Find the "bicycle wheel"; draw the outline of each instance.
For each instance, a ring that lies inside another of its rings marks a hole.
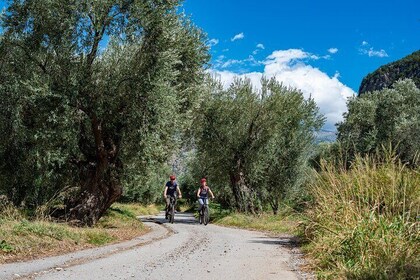
[[[200,209],[198,213],[199,213],[199,223],[202,224],[203,222],[203,209]]]
[[[204,207],[203,219],[204,225],[207,225],[209,221],[209,208],[206,204]]]
[[[170,208],[170,223],[174,223],[174,221],[175,207],[174,203],[171,203]]]

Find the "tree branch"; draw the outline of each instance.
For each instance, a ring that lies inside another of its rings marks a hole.
[[[109,6],[106,12],[106,15],[104,20],[102,20],[102,26],[99,31],[96,27],[96,22],[93,15],[90,14],[88,15],[92,23],[94,30],[94,39],[91,51],[88,55],[87,58],[87,64],[89,68],[91,67],[97,55],[99,44],[102,39],[106,29],[110,23],[113,17],[107,16],[110,11],[112,7],[113,6]]]
[[[23,46],[16,42],[11,43],[21,48],[25,53],[28,58],[34,62],[35,62],[36,65],[39,66],[44,74],[48,74],[47,72],[46,65],[47,60],[44,64],[39,61],[38,60],[38,59],[31,55],[31,54],[27,49],[25,46]]]

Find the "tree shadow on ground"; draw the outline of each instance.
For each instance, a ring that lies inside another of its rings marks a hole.
[[[174,220],[174,224],[179,224],[194,225],[199,224],[198,220],[195,218],[193,214],[189,213],[181,212],[179,212],[175,214]],[[139,219],[143,222],[153,222],[159,224],[171,224],[168,219],[165,219],[164,212],[161,212],[159,215],[155,216],[143,217]]]
[[[262,236],[264,237],[258,237],[258,239],[253,239],[248,242],[251,243],[257,243],[269,245],[277,245],[289,248],[289,249],[293,249],[300,246],[301,243],[298,237],[294,236],[288,236],[272,237],[268,237]]]

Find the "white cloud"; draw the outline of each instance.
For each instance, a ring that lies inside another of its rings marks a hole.
[[[382,49],[378,51],[379,50],[373,50],[375,49],[371,48],[367,50],[366,49],[362,49],[360,50],[362,54],[366,54],[370,57],[388,57],[388,55],[385,50]]]
[[[359,49],[359,53],[362,54],[367,55],[370,57],[388,57],[388,55],[384,49],[379,50],[379,51],[374,49],[373,47],[370,47],[370,45],[368,42],[364,41],[363,40],[362,45]]]
[[[334,129],[334,124],[342,120],[342,115],[347,109],[346,102],[347,98],[356,94],[354,91],[339,81],[339,72],[331,77],[317,68],[307,64],[307,60],[318,59],[319,57],[299,49],[290,49],[288,50],[279,50],[272,53],[264,62],[265,66],[263,72],[251,72],[242,74],[238,74],[230,71],[225,71],[211,70],[211,73],[220,79],[226,89],[233,81],[235,77],[249,78],[257,89],[261,88],[260,80],[262,76],[269,77],[273,77],[284,85],[300,89],[306,98],[312,96],[327,119],[325,127],[328,129]]]
[[[372,49],[370,49],[368,53],[369,57],[375,56],[378,57],[386,57],[390,56],[386,53],[386,51],[382,49],[380,51],[376,51]]]
[[[219,55],[215,61],[216,65],[218,65],[222,64],[224,59],[225,59],[225,56],[223,55]]]
[[[265,48],[263,44],[260,43],[256,45],[256,49],[251,53],[254,55],[258,54],[260,51],[260,50],[264,50]]]
[[[211,47],[212,47],[218,44],[219,42],[219,40],[217,39],[212,39],[208,41],[207,45]]]
[[[360,48],[359,49],[360,54],[367,55],[370,57],[380,57],[380,58],[384,57],[388,57],[388,55],[384,49],[379,50],[375,50],[373,47],[367,48],[371,45],[366,41],[363,41]]]
[[[232,38],[231,39],[232,42],[238,40],[243,39],[244,37],[244,33],[242,32],[238,34],[237,34]]]
[[[210,72],[215,78],[220,80],[224,87],[225,88],[227,88],[234,82],[235,78],[246,78],[250,79],[252,83],[258,91],[261,89],[261,85],[260,81],[263,76],[263,73],[259,72],[252,72],[241,74],[236,73],[229,71],[224,70],[222,71],[214,70],[210,70]]]
[[[258,48],[261,49],[265,49],[264,45],[261,43],[260,43],[256,45],[257,50]]]
[[[245,62],[242,60],[230,59],[224,62],[219,66],[222,68],[227,68],[233,65],[238,64],[242,64]]]
[[[270,55],[267,57],[266,66],[270,67],[270,61],[276,61],[278,65],[283,67],[287,67],[292,64],[304,59],[310,58],[315,60],[319,58],[318,56],[302,51],[304,50],[298,49],[290,49],[288,50],[279,50],[275,51]]]
[[[327,50],[329,51],[328,52],[332,54],[336,54],[338,52],[338,48],[331,48]]]
[[[215,61],[214,66],[215,69],[224,69],[237,65],[255,66],[263,64],[262,63],[261,61],[257,61],[253,55],[249,55],[248,58],[242,59],[228,59],[223,55],[219,55]]]

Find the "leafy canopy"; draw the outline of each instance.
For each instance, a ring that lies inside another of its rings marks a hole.
[[[146,180],[140,175],[162,169],[167,159],[178,145],[180,137],[176,137],[191,121],[191,111],[197,102],[201,89],[201,83],[208,58],[207,48],[204,43],[205,36],[184,14],[177,12],[181,1],[167,0],[115,0],[93,1],[47,0],[27,1],[10,1],[6,14],[2,14],[1,23],[4,32],[0,38],[0,109],[3,113],[0,117],[0,153],[3,160],[0,167],[0,192],[5,193],[17,204],[24,202],[30,205],[40,205],[68,187],[86,188],[93,179],[101,177],[107,186],[118,185],[123,181],[133,188]]]
[[[343,147],[351,157],[356,153],[365,154],[373,153],[376,150],[381,150],[381,146],[387,146],[390,144],[396,148],[396,152],[403,161],[414,164],[420,150],[420,89],[416,87],[413,81],[408,79],[396,82],[392,88],[379,91],[368,92],[358,97],[354,97],[348,101],[348,111],[344,116],[344,121],[338,125],[338,139]]]
[[[217,83],[212,85],[198,115],[195,126],[195,140],[197,155],[196,160],[200,162],[200,167],[201,176],[209,176],[214,185],[227,186],[236,201],[228,202],[239,210],[249,211],[256,211],[261,203],[269,201],[277,210],[279,200],[283,198],[285,193],[298,185],[299,178],[306,166],[307,159],[314,140],[314,131],[320,129],[323,123],[323,118],[319,113],[317,106],[312,99],[305,99],[300,91],[286,88],[274,80],[262,79],[262,91],[256,91],[249,80],[242,80],[238,79],[227,90],[223,90]],[[247,209],[251,205],[256,209]]]

